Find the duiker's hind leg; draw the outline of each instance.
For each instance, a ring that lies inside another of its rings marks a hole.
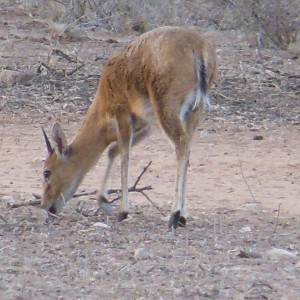
[[[166,118],[166,114],[159,117],[161,125],[168,136],[173,143],[175,147],[177,162],[177,172],[176,181],[175,198],[173,203],[172,212],[168,225],[171,228],[176,228],[179,226],[185,226],[187,214],[185,202],[186,177],[190,153],[190,145],[193,134],[199,119],[199,109],[195,110],[188,110],[179,114],[173,114],[172,118]]]

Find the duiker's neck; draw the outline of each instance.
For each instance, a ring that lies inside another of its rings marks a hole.
[[[81,128],[79,132],[74,139],[70,146],[70,160],[79,168],[80,168],[83,174],[87,173],[91,167],[92,168],[95,165],[106,148],[112,141],[116,140],[116,132],[111,120],[100,110],[99,105],[99,101],[94,100],[89,109],[88,110],[86,117]]]

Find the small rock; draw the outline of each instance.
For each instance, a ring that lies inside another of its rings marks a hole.
[[[14,205],[17,201],[14,197],[8,195],[3,197],[2,197],[1,201],[5,203],[6,205],[10,206],[10,207]]]
[[[164,216],[160,219],[163,221],[168,222],[170,217],[170,215],[166,216]]]
[[[267,257],[268,257],[273,260],[277,260],[287,258],[295,258],[297,255],[295,253],[282,249],[277,248],[273,248],[265,252]]]
[[[131,29],[140,33],[143,33],[147,31],[147,28],[146,30],[147,25],[145,21],[143,20],[139,20],[137,21],[133,24],[131,28],[133,28]]]
[[[241,249],[240,248],[238,255],[237,253],[237,257],[242,258],[251,258],[255,259],[262,258],[262,255],[259,253],[245,250]]]
[[[16,79],[16,83],[20,85],[26,85],[24,86],[28,85],[35,75],[36,74],[31,74],[23,73],[19,75]]]
[[[232,299],[235,300],[245,300],[245,295],[247,294],[243,293],[238,293],[234,294]]]
[[[295,266],[296,268],[300,268],[300,261],[298,261]]]
[[[110,38],[109,38],[104,41],[111,44],[118,43],[118,41],[114,39]]]
[[[257,202],[249,202],[244,204],[243,205],[242,207],[243,211],[261,211],[263,210],[261,204]]]
[[[38,156],[34,158],[33,161],[34,162],[42,162],[46,159],[44,157]]]
[[[249,232],[251,232],[251,230],[250,226],[245,226],[241,228],[240,231],[240,232],[244,233]]]
[[[22,85],[28,85],[32,79],[35,75],[33,74],[25,73],[17,71],[3,69],[0,73],[0,87],[11,87],[17,84]]]
[[[73,104],[67,103],[63,105],[64,112],[65,111],[67,111],[73,113],[76,111],[76,106]]]
[[[254,137],[253,135],[253,140],[263,140],[263,136],[261,135],[255,135]]]
[[[98,222],[93,224],[94,227],[98,227],[108,229],[112,228],[110,226],[102,222]]]
[[[211,133],[207,130],[206,129],[202,130],[200,135],[202,139],[203,138],[207,138],[206,139],[211,137]]]
[[[221,108],[219,104],[215,105],[209,104],[206,108],[206,110],[210,113],[211,112],[220,110]]]
[[[134,253],[134,259],[137,260],[145,260],[150,258],[150,253],[144,248],[137,248]]]
[[[39,223],[43,223],[48,219],[49,215],[47,211],[43,209],[35,207],[30,207],[30,210],[31,216],[35,221],[35,222]]]

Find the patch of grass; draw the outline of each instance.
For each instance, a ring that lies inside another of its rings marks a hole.
[[[262,0],[257,2],[254,6],[252,10],[252,16],[257,22],[260,30],[265,36],[273,46],[282,49],[287,49],[291,44],[295,43],[297,37],[299,32],[299,27],[300,23],[298,14],[300,9],[300,5],[294,1],[280,1]]]
[[[43,0],[39,1],[33,0],[22,0],[23,5],[30,10],[38,9],[41,17],[47,20],[50,25],[60,23],[69,28],[79,24],[86,27],[100,27],[105,30],[119,32],[124,32],[132,30],[142,33],[153,28],[164,25],[191,26],[198,26],[204,29],[212,27],[218,30],[240,30],[256,32],[262,41],[262,45],[266,47],[274,47],[282,49],[286,49],[299,38],[300,17],[298,13],[300,9],[299,1],[295,0],[258,0],[254,1],[242,0],[168,0],[164,1],[156,0],[142,0],[138,2],[134,0]]]

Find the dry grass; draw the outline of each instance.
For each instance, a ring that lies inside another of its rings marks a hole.
[[[98,27],[119,32],[133,30],[140,32],[144,32],[155,27],[163,25],[194,26],[201,26],[201,28],[213,27],[219,30],[232,30],[241,29],[245,31],[253,31],[257,33],[260,39],[260,45],[267,47],[274,46],[281,49],[286,49],[298,39],[300,19],[297,13],[300,9],[300,3],[295,0],[290,1],[284,0],[276,1],[268,0],[250,1],[242,0],[210,1],[204,0],[188,1],[176,0],[178,1],[142,0],[137,6],[135,0],[111,0],[107,1],[97,0],[43,0],[38,3],[34,0],[22,0],[23,5],[30,10],[38,10],[40,15],[47,20],[52,28],[57,29],[57,23],[63,23],[64,30],[79,25],[89,27]],[[57,30],[61,33],[61,27]]]

